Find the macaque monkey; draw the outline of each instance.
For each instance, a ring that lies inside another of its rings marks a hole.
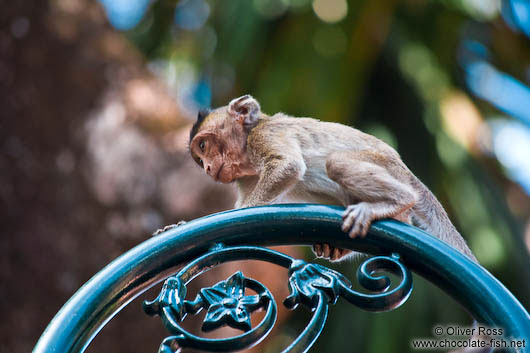
[[[476,261],[467,244],[452,224],[442,206],[424,184],[408,169],[394,149],[379,139],[348,126],[309,118],[296,118],[280,113],[269,116],[262,112],[259,104],[250,94],[232,100],[227,106],[210,111],[200,111],[197,120],[190,132],[189,146],[192,157],[205,172],[216,181],[224,183],[236,183],[238,190],[237,208],[289,202],[309,202],[344,206],[342,229],[352,238],[366,235],[372,222],[384,218],[392,218],[418,226],[442,240]],[[352,251],[332,247],[324,242],[312,247],[317,256],[337,261]]]

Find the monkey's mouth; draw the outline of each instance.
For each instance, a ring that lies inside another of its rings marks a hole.
[[[216,180],[214,181],[219,181],[219,177],[222,170],[225,164],[223,163],[219,168],[216,174],[214,179]]]

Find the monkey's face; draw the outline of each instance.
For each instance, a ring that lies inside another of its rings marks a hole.
[[[224,130],[211,131],[201,131],[195,136],[190,144],[190,150],[192,157],[199,166],[211,177],[216,181],[224,183],[230,183],[241,177],[254,174],[253,170],[249,167],[244,149],[244,143],[240,143],[241,136],[231,134],[227,134]]]
[[[190,145],[190,150],[192,157],[199,166],[204,169],[205,172],[216,181],[220,181],[224,183],[230,182],[232,181],[227,174],[225,159],[223,155],[223,147],[214,134],[206,132],[200,132],[195,136]]]

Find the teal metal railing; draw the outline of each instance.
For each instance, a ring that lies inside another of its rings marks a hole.
[[[271,262],[289,269],[289,287],[292,293],[283,302],[289,309],[301,304],[313,309],[313,317],[300,335],[284,352],[306,352],[318,337],[326,321],[328,306],[341,298],[366,310],[377,311],[391,310],[405,302],[412,290],[412,271],[431,281],[465,307],[479,324],[503,328],[504,338],[526,341],[526,347],[519,348],[518,352],[524,352],[530,341],[530,316],[514,296],[486,270],[449,246],[417,228],[392,220],[374,222],[366,238],[351,239],[340,230],[342,207],[297,204],[293,205],[276,205],[236,210],[216,214],[195,220],[151,238],[118,258],[102,270],[76,292],[50,323],[34,348],[34,353],[55,352],[82,352],[103,326],[128,303],[148,289],[167,278],[160,294],[155,300],[144,303],[144,309],[148,315],[159,315],[170,333],[160,346],[160,352],[173,352],[182,347],[192,347],[210,351],[231,351],[254,345],[266,336],[274,324],[276,317],[276,304],[267,288],[239,272],[211,287],[201,289],[195,300],[185,300],[187,283],[200,274],[224,262],[251,259]],[[275,245],[310,245],[324,241],[334,246],[376,255],[359,266],[358,277],[360,284],[372,293],[354,292],[349,281],[339,273],[324,266],[304,262],[263,247]],[[226,325],[239,329],[244,333],[234,337],[222,339],[208,339],[193,335],[182,328],[179,323],[188,315],[196,314],[203,309],[207,311],[202,330],[207,331]],[[263,320],[253,329],[250,325],[250,314],[259,307],[266,311]],[[388,276],[373,274],[382,271],[394,273],[400,282],[392,285]],[[256,295],[246,295],[245,288],[253,289]]]

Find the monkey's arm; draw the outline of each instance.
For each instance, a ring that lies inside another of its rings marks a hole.
[[[306,167],[303,159],[299,159],[288,156],[278,156],[272,157],[266,161],[261,172],[257,183],[253,190],[248,195],[242,195],[242,199],[240,207],[249,207],[270,204],[281,195],[289,191],[304,175]]]
[[[293,140],[283,139],[282,143],[274,143],[276,136],[271,136],[271,134],[263,135],[258,133],[249,138],[249,149],[255,164],[260,166],[258,181],[254,187],[240,194],[236,207],[250,207],[270,204],[280,196],[288,192],[296,183],[302,179],[306,171],[306,167],[303,156],[297,143]],[[282,146],[281,150],[278,146]]]

